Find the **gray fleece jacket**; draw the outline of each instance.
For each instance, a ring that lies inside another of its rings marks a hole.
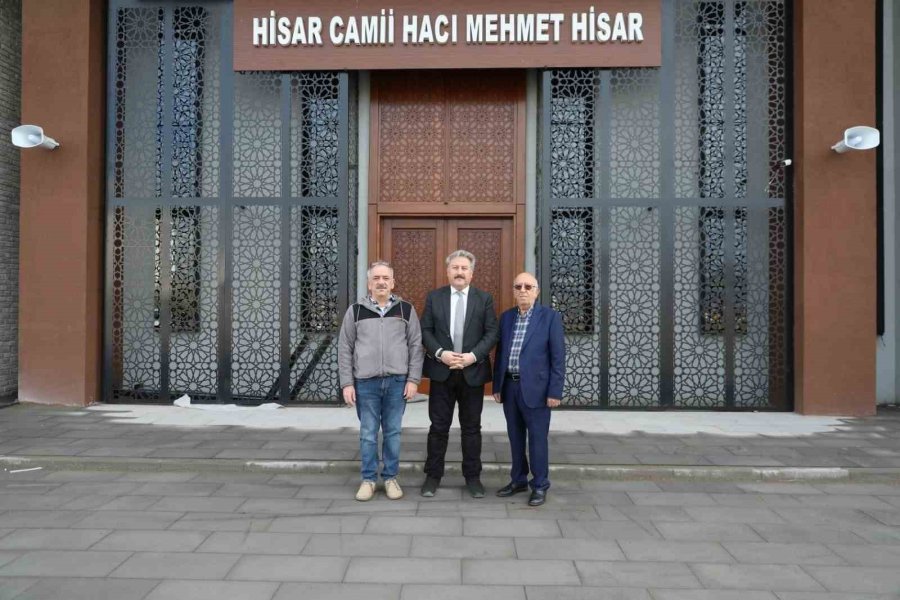
[[[392,297],[383,316],[369,298],[362,298],[356,303],[350,306],[345,314],[340,331],[338,351],[340,384],[342,388],[353,385],[355,380],[394,375],[406,375],[407,381],[419,384],[421,377],[424,357],[419,320],[412,304],[397,297]]]

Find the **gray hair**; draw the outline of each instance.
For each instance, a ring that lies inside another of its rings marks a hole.
[[[469,260],[470,262],[472,271],[475,271],[476,259],[475,255],[467,251],[462,249],[458,249],[447,256],[444,263],[448,266],[453,259],[461,257]]]
[[[371,278],[373,269],[377,267],[387,267],[391,272],[391,278],[394,274],[394,270],[390,263],[382,260],[378,260],[371,263],[367,270],[367,278]]]

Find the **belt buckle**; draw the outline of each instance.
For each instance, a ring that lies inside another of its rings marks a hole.
[[[507,377],[513,381],[519,381],[520,379],[520,374],[518,373],[507,373]]]

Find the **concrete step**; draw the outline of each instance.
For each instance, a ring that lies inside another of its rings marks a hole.
[[[568,480],[588,479],[601,480],[699,481],[768,481],[871,482],[900,482],[900,468],[803,467],[675,465],[596,465],[552,464],[550,468],[553,479]],[[1,456],[0,467],[7,472],[28,469],[105,471],[169,471],[306,473],[352,474],[359,471],[359,462],[355,460],[254,460],[232,459],[155,458],[56,456]],[[483,464],[483,475],[504,476],[509,472],[510,464],[501,462],[488,462]],[[422,475],[422,462],[400,462],[401,475]],[[445,468],[447,475],[462,475],[461,463],[448,461]]]

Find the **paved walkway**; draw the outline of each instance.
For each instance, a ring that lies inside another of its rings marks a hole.
[[[808,474],[835,477],[833,469],[900,477],[900,409],[884,408],[876,417],[857,419],[806,417],[788,413],[606,412],[561,411],[554,414],[551,438],[551,464],[578,474],[585,468],[616,467],[626,476],[656,475],[666,468],[671,475],[687,468],[706,468],[708,473],[740,473],[739,468],[807,470]],[[184,463],[180,467],[245,464],[290,468],[305,465],[307,469],[330,468],[351,472],[358,468],[358,430],[354,411],[340,408],[295,408],[266,411],[219,412],[156,406],[97,406],[86,408],[67,408],[20,405],[0,410],[0,453],[10,465],[11,458],[56,459],[63,465],[89,460],[154,465],[170,460]],[[485,431],[482,457],[488,470],[504,473],[510,457],[500,409],[492,403],[485,408]],[[402,457],[407,471],[420,468],[425,459],[427,414],[424,403],[411,405],[404,423]],[[448,458],[457,469],[461,459],[458,437],[452,433]]]
[[[488,600],[883,600],[900,598],[900,485],[876,484],[673,482],[580,480],[555,483],[543,508],[527,508],[524,496],[474,500],[463,494],[459,478],[449,477],[434,499],[420,499],[409,481],[405,499],[390,502],[381,495],[367,504],[350,500],[356,476],[335,474],[43,471],[0,473],[0,599],[231,600]],[[48,417],[46,434],[79,431],[75,426],[60,431],[62,416]],[[485,482],[494,490],[503,480],[491,478]]]
[[[557,412],[551,442],[554,482],[545,507],[528,508],[525,497],[470,499],[459,475],[447,475],[435,499],[422,499],[417,493],[425,444],[424,405],[411,405],[404,434],[404,499],[390,502],[381,493],[369,504],[352,501],[358,478],[357,433],[351,410],[311,408],[226,413],[164,407],[103,406],[75,409],[23,405],[0,411],[0,600],[177,600],[327,600],[577,600],[883,600],[900,598],[900,410],[886,409],[869,419],[815,419],[783,414]],[[508,451],[495,406],[485,411],[485,484],[491,492],[504,483]],[[825,480],[837,471],[882,477],[845,477],[839,484]],[[452,439],[450,459],[459,461],[458,442]],[[759,481],[774,473],[779,482]]]

